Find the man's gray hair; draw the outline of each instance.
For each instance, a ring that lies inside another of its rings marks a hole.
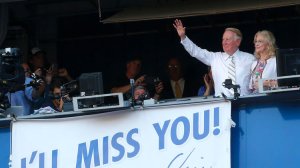
[[[235,33],[236,37],[235,35],[236,38],[234,39],[238,39],[242,40],[242,34],[240,30],[239,29],[230,27],[231,28],[226,28],[225,31],[230,31],[234,33]]]

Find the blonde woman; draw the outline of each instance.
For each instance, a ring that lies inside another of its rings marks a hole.
[[[251,78],[249,86],[252,93],[257,93],[258,91],[258,80],[262,78],[267,78],[271,79],[277,77],[276,64],[276,40],[274,36],[270,31],[266,30],[262,30],[257,32],[254,37],[254,44],[255,50],[254,55],[256,56],[257,60],[252,63],[251,70]],[[276,85],[276,80],[265,80],[263,84],[264,88],[269,87]]]

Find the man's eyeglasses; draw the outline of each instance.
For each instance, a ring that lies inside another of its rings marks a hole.
[[[170,69],[175,68],[176,69],[180,66],[176,65],[168,65],[169,70]]]

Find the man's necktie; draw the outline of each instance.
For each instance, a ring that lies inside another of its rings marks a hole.
[[[236,75],[235,64],[234,57],[232,56],[229,57],[228,72],[228,78],[232,80],[232,84],[235,85],[236,83]]]
[[[182,92],[180,86],[178,82],[175,82],[175,97],[177,98],[181,98],[182,96]]]

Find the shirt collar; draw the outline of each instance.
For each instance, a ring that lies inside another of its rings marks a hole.
[[[184,81],[184,78],[180,78],[177,82],[179,83]],[[176,81],[172,80],[171,81],[172,83],[176,83]]]
[[[239,51],[239,49],[236,50],[236,51],[232,56],[236,57],[238,55]],[[227,61],[230,57],[230,55],[226,53],[225,54],[225,60]]]

